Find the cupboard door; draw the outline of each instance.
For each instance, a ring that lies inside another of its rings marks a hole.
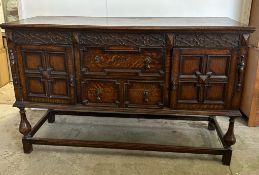
[[[172,86],[171,97],[171,108],[182,109],[226,109],[230,107],[233,90],[234,81],[235,81],[234,77],[229,75],[231,72],[236,71],[235,66],[231,62],[235,62],[235,58],[230,50],[226,49],[174,49],[173,52],[172,70],[171,79]]]
[[[75,82],[73,70],[73,53],[72,48],[68,47],[61,47],[39,46],[32,46],[29,45],[25,46],[17,46],[18,56],[18,60],[20,64],[19,68],[21,77],[24,96],[25,100],[30,101],[38,102],[57,103],[74,103],[74,92]]]

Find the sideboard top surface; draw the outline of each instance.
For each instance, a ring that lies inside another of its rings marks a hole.
[[[27,28],[48,28],[81,29],[110,29],[117,30],[115,29],[132,30],[225,30],[248,31],[254,32],[255,28],[249,26],[238,22],[229,18],[223,17],[159,17],[96,17],[62,16],[39,16],[13,22],[1,24],[1,28],[14,28],[18,27]]]

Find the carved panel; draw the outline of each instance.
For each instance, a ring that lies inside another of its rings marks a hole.
[[[175,36],[175,46],[180,47],[201,47],[210,48],[225,47],[223,48],[232,47],[238,47],[240,44],[240,37],[238,34],[228,33],[176,33]]]
[[[59,44],[63,44],[61,45],[68,44],[72,44],[72,35],[70,32],[58,31],[54,31],[36,30],[17,30],[13,32],[13,42],[17,44]]]
[[[83,33],[79,33],[79,44],[82,44],[90,46],[102,46],[113,45],[126,46],[147,47],[161,47],[165,46],[165,34],[159,34],[151,33],[153,34],[139,33],[108,33],[82,32]]]
[[[146,49],[140,49],[139,51],[135,52],[124,51],[116,52],[105,51],[104,48],[89,48],[87,49],[81,49],[80,55],[81,63],[81,70],[83,74],[92,75],[113,75],[119,72],[121,75],[126,74],[132,73],[139,76],[163,76],[164,72],[164,50],[155,48],[150,49],[144,48]]]
[[[130,80],[125,84],[125,106],[128,107],[136,107],[155,108],[162,108],[164,104],[164,87],[162,82],[158,81],[150,81],[146,82]]]

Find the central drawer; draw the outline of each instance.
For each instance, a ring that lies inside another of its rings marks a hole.
[[[100,75],[105,76],[103,75],[110,76],[140,76],[162,77],[164,74],[164,54],[163,49],[159,48],[141,48],[130,50],[119,50],[109,49],[102,47],[95,47],[93,48],[81,49],[80,53],[81,63],[81,71],[83,75]]]

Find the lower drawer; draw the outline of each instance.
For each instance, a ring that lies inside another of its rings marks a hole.
[[[125,91],[125,107],[134,108],[162,108],[164,104],[164,86],[162,81],[141,81],[129,80],[125,83],[124,87]]]
[[[157,81],[135,80],[123,80],[101,79],[85,79],[81,82],[81,91],[82,103],[87,106],[93,106],[114,107],[137,108],[162,108],[164,105],[164,88],[163,81]]]
[[[82,84],[81,92],[82,102],[84,105],[91,106],[105,106],[116,107],[120,106],[120,83],[115,80],[103,79],[84,79],[81,84]]]

